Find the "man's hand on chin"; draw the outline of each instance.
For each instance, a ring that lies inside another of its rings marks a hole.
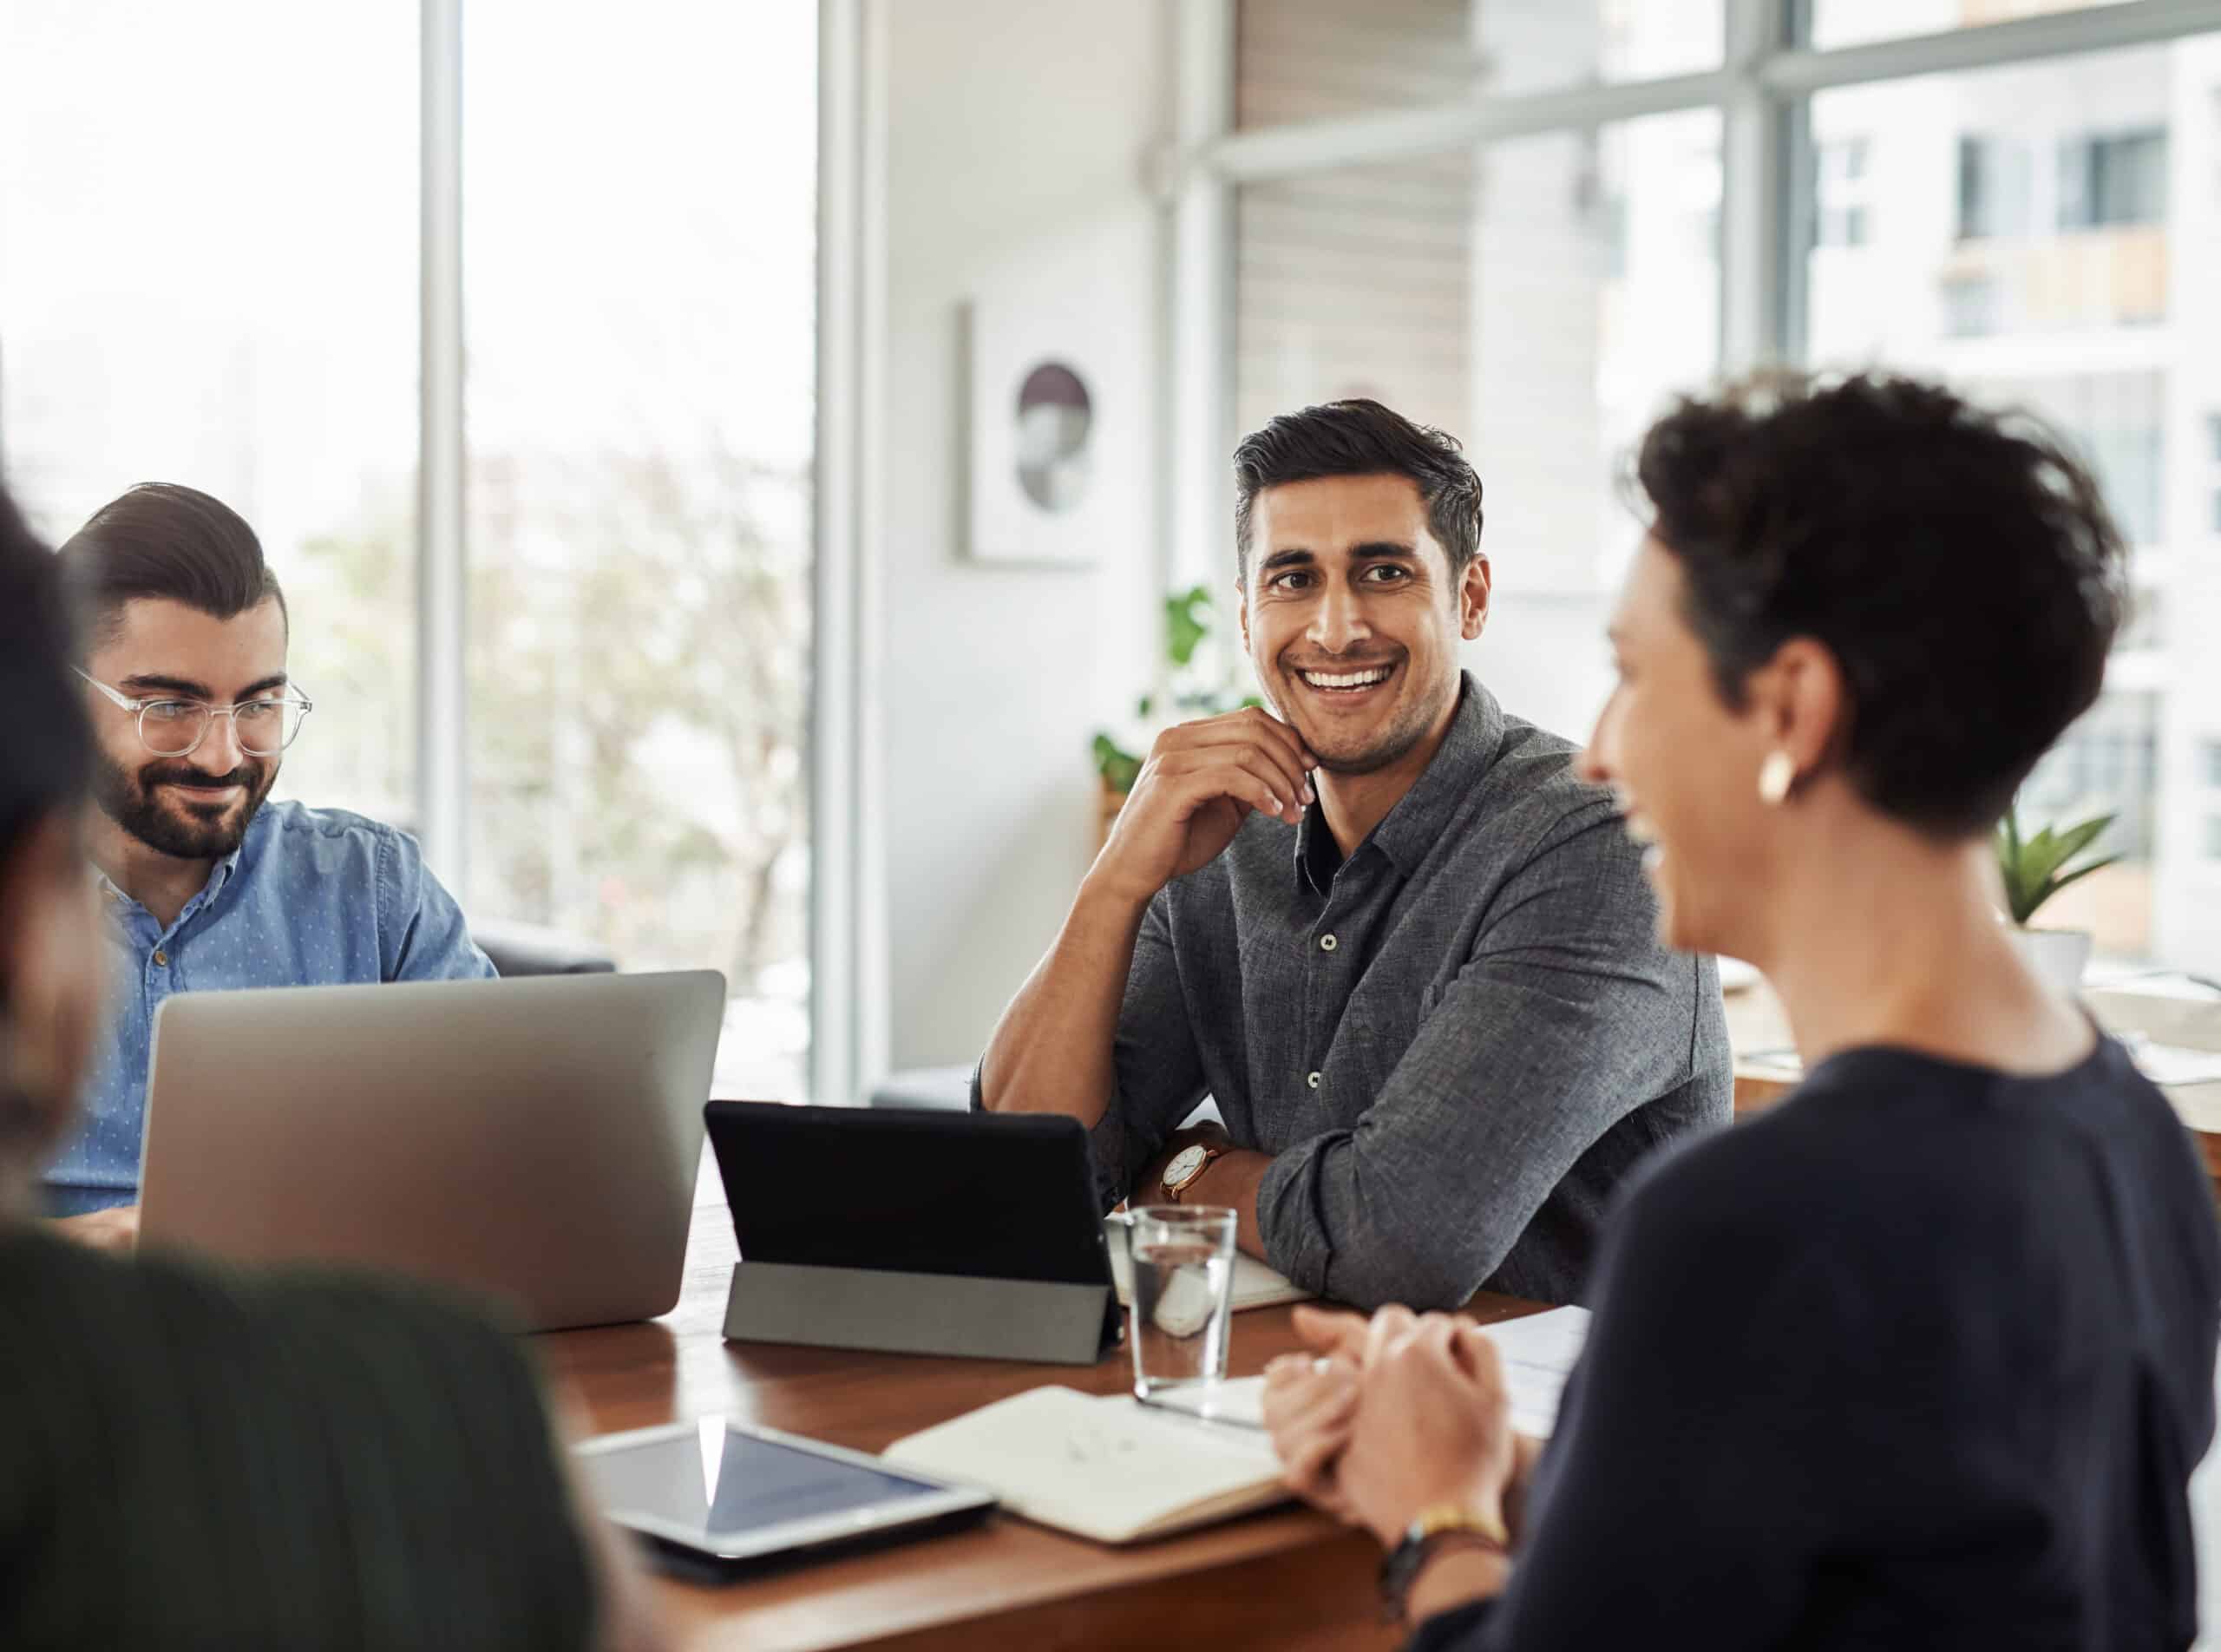
[[[139,1235],[140,1206],[134,1203],[76,1216],[50,1219],[50,1225],[59,1235],[106,1253],[128,1256],[134,1252]]]
[[[1207,1122],[1191,1125],[1175,1132],[1145,1169],[1130,1190],[1129,1203],[1138,1205],[1166,1203],[1167,1196],[1162,1183],[1164,1172],[1171,1159],[1191,1144],[1230,1150],[1235,1146],[1221,1124]]]

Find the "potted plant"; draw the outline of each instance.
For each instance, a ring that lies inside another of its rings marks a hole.
[[[1171,709],[1180,720],[1212,716],[1262,703],[1255,694],[1236,694],[1224,678],[1205,681],[1206,665],[1197,663],[1198,649],[1211,632],[1214,603],[1209,587],[1199,584],[1165,598],[1165,648]],[[1157,717],[1156,698],[1145,695],[1137,702],[1131,738],[1143,749],[1137,753],[1112,731],[1098,731],[1092,738],[1093,757],[1101,785],[1099,837],[1104,839],[1139,774]]]
[[[2087,820],[2057,832],[2047,827],[2024,837],[2018,823],[2016,804],[1996,829],[1995,847],[2015,944],[2037,974],[2070,997],[2076,993],[2093,943],[2088,931],[2030,928],[2030,920],[2054,894],[2116,862],[2118,855],[2080,860],[2117,817],[2111,814]]]

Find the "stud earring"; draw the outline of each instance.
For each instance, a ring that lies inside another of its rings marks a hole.
[[[1758,778],[1758,792],[1761,801],[1770,806],[1779,806],[1785,801],[1796,778],[1795,763],[1787,751],[1778,749],[1769,754],[1761,765]]]

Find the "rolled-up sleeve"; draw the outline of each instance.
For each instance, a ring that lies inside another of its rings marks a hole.
[[[1437,1309],[1463,1303],[1491,1276],[1575,1163],[1622,1117],[1690,1075],[1697,960],[1667,953],[1653,935],[1654,909],[1635,849],[1607,814],[1585,811],[1561,837],[1540,849],[1499,888],[1468,956],[1377,1098],[1353,1127],[1320,1135],[1278,1155],[1260,1184],[1257,1214],[1270,1262],[1301,1287],[1364,1308],[1396,1301]]]
[[[1206,1094],[1203,1066],[1183,994],[1168,914],[1168,895],[1162,891],[1150,902],[1139,933],[1114,1039],[1114,1090],[1104,1115],[1091,1133],[1099,1200],[1106,1211],[1129,1195],[1130,1177],[1144,1166]],[[975,1112],[985,1108],[979,1066],[975,1065],[971,1084],[971,1107]]]

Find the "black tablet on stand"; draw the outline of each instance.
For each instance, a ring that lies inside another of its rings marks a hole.
[[[1068,1117],[818,1107],[716,1100],[706,1105],[707,1128],[726,1192],[740,1251],[729,1295],[725,1338],[909,1353],[1092,1365],[1118,1343],[1121,1325],[1085,1129]]]

